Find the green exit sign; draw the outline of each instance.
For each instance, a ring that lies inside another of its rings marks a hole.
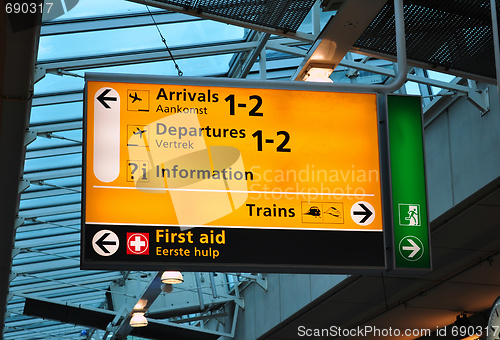
[[[387,96],[389,137],[390,165],[393,223],[394,269],[431,269],[431,263],[427,204],[424,157],[422,115],[420,97],[389,95]]]

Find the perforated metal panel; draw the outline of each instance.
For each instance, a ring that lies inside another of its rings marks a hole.
[[[160,2],[172,5],[182,6],[186,9],[192,9],[199,12],[203,12],[249,23],[282,30],[285,32],[296,32],[302,22],[310,10],[315,1],[313,0],[156,0]]]
[[[446,69],[455,70],[495,79],[494,55],[489,0],[405,0],[405,22],[408,59],[429,64],[431,66],[440,66]],[[396,54],[394,19],[394,12],[393,3],[389,2],[365,31],[354,45],[363,50],[392,55]]]

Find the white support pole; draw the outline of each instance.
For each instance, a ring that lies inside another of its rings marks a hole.
[[[496,7],[496,0],[490,0],[491,13],[492,21],[492,32],[494,48],[495,64],[496,72],[497,94],[500,95],[500,46],[498,28],[498,21]]]
[[[267,79],[267,64],[266,51],[266,47],[265,47],[261,50],[260,54],[259,63],[259,69],[260,79],[265,80]]]
[[[313,6],[311,12],[312,10],[312,32],[315,37],[316,37],[320,34],[321,30],[321,17],[320,2],[321,1],[317,0]]]

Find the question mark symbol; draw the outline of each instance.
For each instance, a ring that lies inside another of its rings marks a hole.
[[[134,174],[137,169],[138,169],[138,165],[136,163],[130,162],[129,161],[129,165],[133,167],[132,171],[131,172],[131,178],[134,179]]]

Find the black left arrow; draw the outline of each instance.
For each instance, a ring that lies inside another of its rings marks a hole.
[[[111,234],[109,233],[105,233],[95,242],[97,246],[99,246],[103,252],[107,253],[111,253],[110,252],[105,246],[106,245],[116,245],[116,242],[114,241],[108,241],[104,240]]]
[[[364,217],[358,222],[361,223],[365,223],[373,214],[373,212],[367,208],[364,204],[360,203],[359,202],[359,206],[365,211],[354,211],[353,214],[356,215],[364,215]]]
[[[106,101],[117,101],[117,98],[115,97],[106,97],[106,95],[112,90],[110,89],[105,89],[97,98],[97,99],[104,107],[108,109],[111,108],[107,103]]]

